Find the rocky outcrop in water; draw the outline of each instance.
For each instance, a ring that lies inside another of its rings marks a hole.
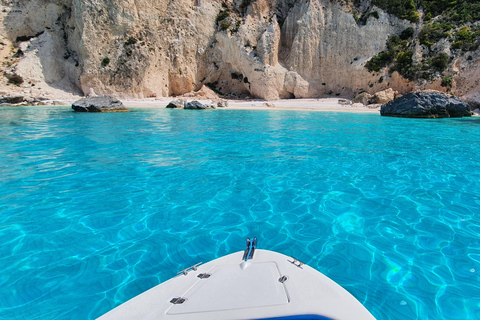
[[[461,117],[467,117],[472,115],[471,113],[470,106],[462,100],[456,97],[450,97],[442,93],[432,92],[414,92],[405,95],[395,100],[391,101],[386,104],[382,105],[380,112],[382,116],[386,116],[412,118],[438,118]]]
[[[122,102],[116,99],[109,96],[100,96],[98,97],[91,97],[83,98],[74,102],[72,105],[72,109],[77,112],[129,112],[129,110],[124,106]]]

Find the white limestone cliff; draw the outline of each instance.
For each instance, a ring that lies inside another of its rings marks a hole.
[[[108,0],[104,1],[82,0],[1,0],[0,54],[4,75],[19,74],[25,81],[19,88],[9,85],[5,76],[0,82],[3,91],[14,90],[58,96],[60,91],[79,94],[109,94],[119,97],[144,98],[177,95],[198,90],[205,84],[226,95],[259,97],[265,99],[318,97],[327,95],[350,97],[363,91],[372,93],[390,88],[403,94],[416,88],[439,89],[439,83],[412,83],[395,73],[388,77],[386,73],[368,73],[364,63],[386,47],[386,38],[393,34],[398,34],[409,26],[419,27],[377,9],[378,17],[369,16],[365,25],[357,24],[349,8],[334,0],[230,0],[225,2],[217,0]],[[224,28],[217,21],[218,13],[229,8]],[[469,94],[471,85],[468,79],[460,81],[462,94]],[[468,61],[459,61],[459,79],[463,79],[461,67]]]

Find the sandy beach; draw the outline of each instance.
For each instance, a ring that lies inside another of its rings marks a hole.
[[[290,99],[270,101],[260,100],[228,100],[228,108],[219,108],[216,110],[288,110],[311,111],[345,112],[366,113],[379,113],[379,108],[369,108],[361,104],[339,104],[339,99],[333,98],[323,98],[319,99]],[[121,100],[127,108],[142,107],[165,108],[168,103],[176,98],[159,98],[155,99],[131,100]],[[202,103],[212,103],[212,100],[206,100],[190,98],[185,98],[189,101],[196,100]]]

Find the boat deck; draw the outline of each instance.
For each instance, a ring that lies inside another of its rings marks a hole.
[[[99,318],[100,320],[139,319],[194,319],[198,320],[211,319],[264,319],[284,317],[288,319],[300,319],[299,315],[311,315],[308,319],[363,320],[375,320],[373,316],[348,292],[329,278],[310,267],[282,254],[266,250],[256,250],[253,258],[246,262],[241,259],[244,252],[234,253],[212,261],[169,280],[145,292],[121,305]]]

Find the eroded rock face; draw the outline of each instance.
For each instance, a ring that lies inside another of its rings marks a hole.
[[[221,51],[222,60],[226,67],[248,79],[248,83],[244,86],[254,96],[270,100],[281,98],[303,98],[321,96],[332,94],[350,97],[362,89],[375,92],[386,88],[387,83],[382,87],[369,88],[368,83],[375,83],[379,77],[371,74],[364,68],[364,63],[372,56],[385,49],[385,41],[390,34],[399,33],[411,24],[379,11],[379,18],[369,18],[365,26],[359,26],[351,14],[339,2],[326,0],[316,1],[283,1],[257,1],[252,3],[248,15],[236,34],[216,33],[217,44],[214,49]],[[220,79],[218,88],[228,85],[226,80]],[[271,19],[267,19],[274,11],[276,15]],[[265,47],[269,48],[270,55],[266,55]],[[274,2],[271,6],[265,5]]]
[[[34,0],[28,1],[4,0],[2,8],[6,11],[0,14],[5,39],[18,45],[24,55],[6,71],[17,73],[25,79],[24,91],[32,83],[41,88],[59,89],[84,95],[93,91],[100,95],[107,94],[119,97],[140,98],[180,95],[198,90],[207,84],[217,92],[234,96],[252,96],[269,100],[281,98],[304,98],[330,95],[350,97],[361,91],[374,93],[391,87],[401,93],[410,92],[415,85],[394,74],[380,83],[378,74],[369,73],[364,67],[367,60],[386,48],[386,39],[393,34],[399,34],[408,27],[417,27],[407,21],[398,19],[376,8],[378,15],[369,17],[364,25],[358,25],[352,14],[342,1],[320,0],[260,0],[252,1],[186,0],[182,1],[160,0],[130,0],[108,1],[78,0]],[[228,8],[225,20],[217,21],[224,9],[223,2]],[[359,0],[359,5],[369,6],[371,1]]]
[[[28,82],[44,82],[57,88],[86,94],[93,90],[99,95],[106,94],[122,97],[140,98],[179,95],[200,89],[203,84],[212,84],[216,90],[225,94],[248,95],[270,100],[281,98],[302,98],[320,96],[330,91],[348,96],[362,88],[368,89],[367,83],[375,78],[363,68],[363,63],[384,48],[387,35],[401,32],[410,24],[379,11],[379,19],[369,18],[365,26],[358,26],[350,12],[336,1],[324,0],[317,1],[263,0],[248,2],[246,7],[241,7],[244,1],[227,1],[230,16],[225,19],[231,26],[224,31],[216,24],[217,17],[223,8],[221,1],[213,0],[192,1],[144,0],[95,1],[91,0],[34,0],[30,1],[7,1],[3,18],[6,36],[14,43],[18,40],[25,55],[18,64],[17,71]]]
[[[129,112],[129,110],[124,106],[122,102],[116,99],[109,96],[97,96],[95,97],[91,97],[83,98],[77,101],[72,104],[72,109],[77,112]]]
[[[431,92],[414,92],[405,95],[382,106],[380,112],[382,116],[386,116],[412,118],[438,118],[461,117],[466,117],[471,116],[471,110],[469,105],[462,100],[456,97],[449,97],[443,93]]]

